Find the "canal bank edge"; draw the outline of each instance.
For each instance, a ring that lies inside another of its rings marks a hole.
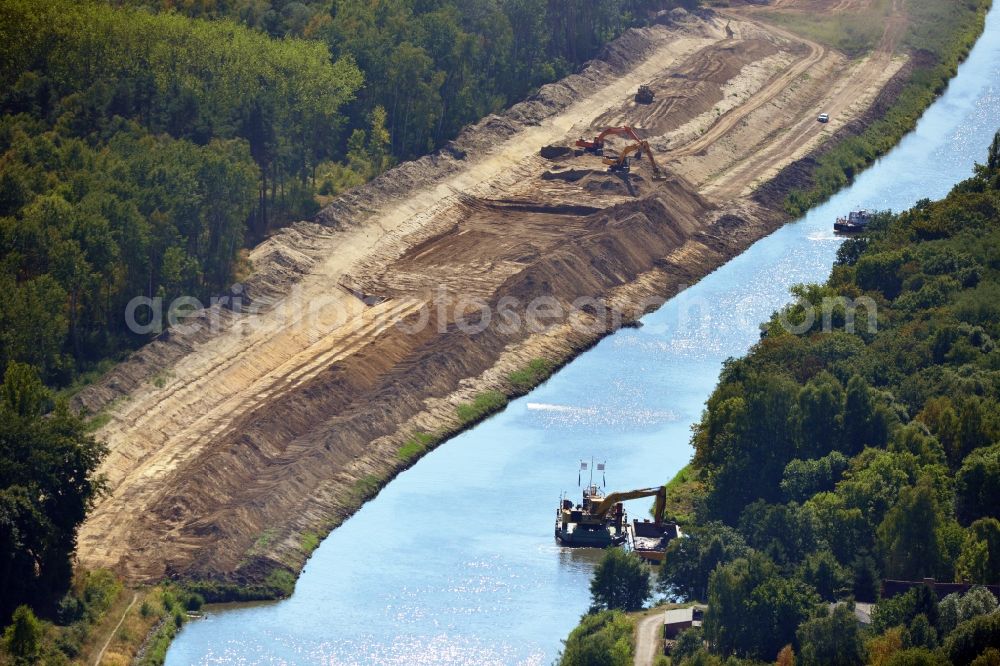
[[[404,423],[395,434],[374,441],[370,455],[356,466],[350,494],[334,514],[321,521],[288,530],[286,534],[264,532],[233,577],[178,581],[186,587],[203,595],[210,603],[280,599],[291,595],[298,574],[322,539],[380,491],[385,485],[435,447],[504,409],[511,399],[524,395],[574,358],[623,326],[635,325],[635,321],[621,321],[589,336],[561,327],[531,337],[516,348],[506,350],[493,367],[438,404],[436,409],[426,411]],[[649,302],[646,312],[657,309],[674,291],[691,285],[791,219],[784,207],[791,192],[808,187],[823,158],[849,139],[862,136],[873,122],[889,114],[903,95],[915,85],[914,73],[922,64],[919,58],[913,58],[892,78],[863,116],[840,129],[833,137],[806,156],[789,165],[757,190],[753,199],[774,213],[756,230],[727,229],[730,241],[716,246],[710,256],[704,256],[697,270],[681,270],[677,264],[647,272],[634,282],[614,290],[607,300],[625,310],[628,303]],[[955,40],[961,44],[959,56],[945,68],[948,75],[933,83],[933,94],[925,98],[921,113],[943,92],[950,77],[973,45],[964,33]],[[992,0],[983,0],[976,18],[976,36],[980,35]],[[893,145],[915,126],[919,113],[907,127],[901,125]],[[872,164],[882,153],[865,162]]]

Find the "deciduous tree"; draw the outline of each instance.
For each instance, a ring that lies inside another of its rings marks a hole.
[[[859,626],[851,605],[839,604],[827,614],[807,620],[798,628],[797,637],[800,647],[800,658],[802,666],[859,666],[865,662],[865,651]]]
[[[651,593],[650,574],[648,568],[632,553],[615,548],[607,551],[595,570],[590,587],[592,600],[591,605],[592,609],[634,611],[641,608]]]

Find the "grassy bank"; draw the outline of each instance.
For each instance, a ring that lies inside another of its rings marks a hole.
[[[856,175],[897,144],[904,135],[913,129],[926,108],[943,92],[947,84],[982,32],[986,14],[992,4],[992,0],[965,0],[953,3],[941,3],[934,0],[907,0],[909,23],[904,44],[914,55],[914,66],[908,81],[894,103],[885,115],[868,126],[861,134],[847,138],[819,156],[813,169],[811,187],[789,191],[785,204],[786,212],[797,217],[851,183]],[[805,23],[816,18],[801,18]]]
[[[892,0],[873,0],[869,6],[859,11],[844,12],[832,14],[796,12],[766,11],[760,14],[766,20],[812,40],[840,50],[852,57],[860,56],[872,50],[882,36],[885,22],[890,13]]]
[[[383,471],[367,473],[355,480],[346,496],[348,501],[339,513],[299,535],[296,549],[279,560],[271,556],[274,546],[283,535],[272,529],[262,532],[244,558],[234,580],[191,580],[184,583],[185,590],[198,594],[211,604],[284,599],[291,595],[295,587],[296,574],[325,537],[346,518],[370,500],[398,474],[411,466],[424,455],[445,441],[469,429],[505,408],[511,399],[525,394],[542,383],[563,364],[544,358],[534,358],[520,368],[509,373],[504,383],[497,388],[477,393],[471,400],[456,405],[450,425],[431,432],[419,430],[412,432],[398,448],[392,466]]]
[[[704,485],[698,472],[689,464],[680,469],[677,473],[666,485],[665,519],[683,526],[694,523],[696,507],[694,499],[700,496]]]
[[[31,629],[24,634],[34,639],[21,643],[21,650],[26,644],[29,656],[18,653],[8,642],[0,652],[0,664],[40,663],[49,664],[138,664],[142,666],[162,664],[170,641],[181,626],[202,607],[202,597],[188,590],[169,584],[137,589],[126,588],[116,576],[108,571],[98,570],[77,573],[70,590],[60,602],[54,619],[42,620],[32,617],[23,623]]]
[[[457,424],[448,431],[440,431],[432,433],[417,431],[401,446],[397,454],[400,460],[405,463],[411,463],[446,439],[467,429],[505,408],[511,399],[526,394],[546,380],[556,370],[557,365],[548,359],[534,358],[523,367],[510,373],[504,390],[488,390],[478,394],[470,401],[457,406],[455,412]]]

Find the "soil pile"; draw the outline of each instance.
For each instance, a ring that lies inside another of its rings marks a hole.
[[[77,397],[76,405],[109,414],[99,434],[111,449],[103,468],[111,489],[80,531],[79,559],[87,567],[112,567],[134,581],[155,581],[167,576],[260,580],[275,567],[298,568],[306,558],[302,534],[327,532],[355,509],[377,485],[407,464],[398,453],[416,431],[447,434],[463,427],[455,408],[483,391],[514,392],[508,377],[538,356],[559,364],[739,252],[781,222],[781,215],[746,197],[747,171],[776,172],[823,143],[827,129],[788,118],[809,118],[852,85],[854,106],[842,108],[830,126],[859,117],[893,70],[881,60],[848,68],[843,57],[750,19],[676,14],[663,26],[629,31],[577,74],[542,88],[534,98],[470,127],[439,152],[400,166],[335,200],[312,221],[295,224],[259,245],[249,256],[255,273],[224,302],[205,309],[190,322],[215,325],[170,330]],[[668,180],[654,181],[648,155],[633,160],[630,175],[609,174],[598,156],[559,149],[608,125],[634,124],[654,147],[669,145],[670,151],[655,154]],[[539,328],[528,325],[527,308],[541,296],[560,306]],[[636,105],[633,95],[641,83],[653,84],[659,104]],[[690,138],[670,135],[683,125],[707,116],[711,122]],[[519,325],[497,314],[512,304]],[[717,106],[731,92],[739,93],[735,105]],[[795,144],[773,128],[791,126]]]

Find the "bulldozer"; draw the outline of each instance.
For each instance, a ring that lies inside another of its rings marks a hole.
[[[618,174],[628,174],[631,170],[631,154],[635,153],[635,159],[641,159],[644,152],[649,158],[652,167],[654,180],[660,181],[666,178],[655,159],[652,149],[648,142],[644,140],[641,140],[636,143],[628,146],[616,157],[604,157],[604,163],[608,165],[608,172]]]
[[[651,87],[647,84],[642,84],[639,88],[635,96],[635,102],[638,104],[651,104],[654,100],[654,93]]]

